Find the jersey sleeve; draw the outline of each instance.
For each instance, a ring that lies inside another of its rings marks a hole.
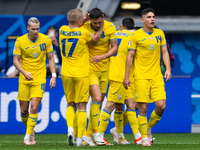
[[[132,50],[135,51],[136,49],[137,42],[136,37],[136,35],[134,33],[130,35],[129,38],[128,46],[128,50]]]
[[[110,26],[110,34],[109,32],[110,36],[110,40],[113,40],[117,38],[113,35],[116,33],[116,28],[114,24],[112,23]]]
[[[85,33],[85,38],[87,42],[91,41],[93,34],[91,34],[87,29]]]
[[[21,56],[21,47],[19,39],[17,38],[15,42],[15,43],[13,51],[13,55],[20,56]]]
[[[47,48],[47,53],[49,53],[53,52],[53,47],[52,42],[49,36],[47,38],[47,44],[46,42]]]
[[[165,46],[166,44],[166,40],[164,32],[161,30],[161,46]]]

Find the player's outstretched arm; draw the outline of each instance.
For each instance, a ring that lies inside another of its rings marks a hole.
[[[20,60],[21,59],[20,56],[18,56],[14,55],[13,58],[13,63],[16,68],[23,74],[27,81],[28,80],[33,80],[32,75],[32,74],[24,70],[21,65]]]
[[[163,55],[163,61],[166,67],[166,72],[165,70],[164,78],[166,78],[166,82],[168,82],[171,78],[171,69],[169,56],[167,48],[167,46],[163,46],[162,48],[161,46],[162,57]]]
[[[48,53],[47,56],[49,60],[49,64],[52,75],[52,77],[50,81],[50,87],[51,85],[50,89],[53,89],[56,85],[56,71],[55,62],[53,54],[53,51],[52,53]]]

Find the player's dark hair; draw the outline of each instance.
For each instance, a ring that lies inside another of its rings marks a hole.
[[[154,13],[155,14],[154,10],[151,8],[147,8],[143,10],[141,14],[141,16],[145,15],[150,12]]]
[[[48,28],[48,32],[50,29],[54,29],[56,32],[57,30],[55,26],[49,26]]]
[[[131,18],[125,18],[122,20],[122,24],[124,28],[125,27],[128,29],[133,29],[134,27],[134,20]]]
[[[101,17],[103,17],[103,15],[102,11],[98,8],[94,8],[87,13],[89,13],[89,17],[92,19],[97,19]]]

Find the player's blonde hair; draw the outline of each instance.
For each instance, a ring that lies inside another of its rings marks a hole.
[[[69,23],[74,25],[78,19],[80,19],[82,16],[82,11],[79,9],[73,9],[69,11],[67,15],[67,18]]]
[[[35,17],[31,17],[28,21],[28,26],[30,26],[31,21],[32,23],[36,23],[36,24],[40,23],[38,19]]]

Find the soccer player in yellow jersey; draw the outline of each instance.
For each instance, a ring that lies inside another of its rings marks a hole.
[[[129,75],[130,77],[130,89],[129,87],[127,91],[126,89],[125,102],[127,108],[123,113],[117,114],[115,112],[114,116],[115,118],[120,116],[121,117],[120,115],[123,115],[123,126],[124,126],[129,122],[130,125],[135,138],[135,144],[139,144],[138,145],[142,144],[142,138],[139,129],[138,122],[136,114],[138,107],[137,103],[134,100],[134,77],[133,79],[134,73],[134,67],[132,64]],[[134,23],[133,19],[129,18],[124,18],[120,27],[121,32],[118,32],[118,43],[120,46],[120,48],[123,48],[127,50],[126,55],[120,62],[116,63],[120,68],[124,68],[124,72],[125,72],[125,68],[127,55],[128,49],[127,49],[128,45],[129,38],[132,33],[132,32],[136,31],[136,30],[141,27],[134,27]],[[110,133],[113,135],[114,141],[117,144],[125,144],[130,142],[121,141],[123,142],[118,142],[118,138],[119,140],[121,135],[121,137],[124,137],[122,128],[120,134],[117,134],[116,127],[115,127],[111,129],[110,128]],[[130,34],[129,36],[124,36],[123,33],[125,31],[130,32]],[[116,74],[115,70],[118,70],[116,69],[110,69],[110,73],[112,74]],[[110,68],[114,68],[115,67],[114,65]],[[122,39],[127,39],[125,40],[120,40]],[[113,59],[115,58],[113,57],[112,57]],[[123,47],[122,45],[123,43]]]
[[[68,105],[66,113],[66,117],[68,129],[68,144],[72,147],[74,144],[73,138],[74,132],[73,126],[74,121],[77,121],[78,131],[76,142],[76,146],[82,146],[82,136],[84,131],[86,127],[87,121],[86,106],[88,101],[89,95],[89,63],[88,42],[97,43],[100,38],[103,27],[103,25],[96,34],[92,34],[87,30],[85,28],[81,27],[83,22],[83,15],[81,10],[77,9],[73,9],[68,12],[67,17],[70,26],[64,25],[59,29],[59,40],[62,58],[62,69],[61,73],[64,90]],[[77,105],[77,109],[76,114],[77,119],[78,120],[74,120],[75,112],[74,114],[76,103]]]
[[[16,40],[13,52],[13,63],[18,70],[20,71],[19,80],[18,98],[20,103],[21,117],[22,121],[25,125],[27,129],[26,130],[26,134],[24,138],[24,145],[32,145],[37,144],[34,137],[35,135],[34,128],[37,122],[38,114],[38,109],[44,93],[46,82],[46,56],[48,57],[49,61],[50,68],[52,73],[52,77],[50,83],[51,89],[56,86],[56,82],[55,63],[53,55],[53,48],[51,40],[49,37],[43,34],[39,33],[40,23],[38,19],[32,16],[28,21],[27,31],[28,29],[29,33],[20,37]],[[31,102],[30,114],[28,110],[30,101]]]
[[[123,104],[126,98],[127,110],[127,116],[129,120],[131,126],[134,132],[134,134],[138,136],[138,140],[141,136],[141,135],[138,129],[138,124],[137,120],[136,115],[133,96],[131,89],[127,90],[125,89],[123,85],[123,81],[125,73],[125,67],[127,55],[128,50],[127,50],[129,38],[132,33],[132,30],[134,26],[134,22],[133,19],[129,18],[124,18],[120,27],[121,30],[116,32],[115,35],[118,41],[118,50],[117,54],[111,57],[110,60],[109,79],[110,85],[108,93],[108,97],[106,105],[101,115],[99,128],[98,129],[98,133],[96,137],[94,137],[95,142],[98,143],[102,140],[104,136],[104,132],[105,132],[108,125],[111,113],[115,108],[114,119],[117,132],[117,137],[118,141],[116,141],[116,143],[121,144],[130,144],[125,138],[123,132],[123,122],[124,120],[122,110],[123,112]]]
[[[155,22],[155,14],[153,9],[148,8],[143,10],[141,14],[142,16],[142,20],[144,27],[136,31],[131,35],[128,48],[128,52],[127,59],[125,76],[124,80],[124,84],[125,88],[128,88],[130,84],[129,73],[132,63],[134,56],[134,88],[135,100],[138,104],[139,110],[138,120],[141,134],[142,134],[142,146],[151,146],[152,142],[153,142],[151,132],[151,128],[156,125],[156,124],[161,118],[166,106],[166,96],[163,78],[160,68],[160,51],[162,52],[164,63],[166,67],[166,71],[164,76],[167,82],[171,79],[171,70],[169,56],[167,49],[166,43],[165,36],[162,30],[154,28]],[[148,103],[153,103],[151,102],[155,102],[155,110],[151,114],[149,121],[147,125],[147,118],[146,114],[147,114]]]
[[[92,99],[92,103],[90,108],[90,112],[89,121],[85,142],[85,144],[90,146],[94,146],[94,144],[91,137],[94,136],[97,132],[99,119],[100,115],[100,111],[101,103],[103,100],[107,91],[108,82],[109,58],[111,56],[117,53],[117,41],[114,36],[116,29],[114,24],[105,20],[104,19],[103,14],[101,10],[97,8],[93,8],[89,13],[89,17],[90,21],[87,22],[82,26],[92,33],[96,33],[102,26],[103,22],[104,24],[103,30],[101,36],[101,37],[98,43],[94,44],[95,43],[90,43],[88,44],[89,52],[90,63],[89,70],[89,82],[90,88],[89,86],[90,95]],[[111,49],[109,51],[109,45],[111,45]]]

